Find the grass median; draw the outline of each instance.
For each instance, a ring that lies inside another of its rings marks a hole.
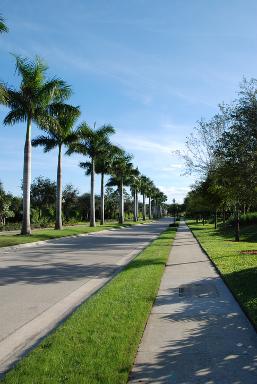
[[[241,229],[241,242],[234,242],[234,234],[231,228],[225,230],[219,229],[215,230],[212,225],[208,224],[204,226],[200,224],[189,222],[188,225],[198,240],[218,269],[229,287],[257,329],[257,235],[256,226],[249,226]],[[256,253],[252,254],[254,250]]]
[[[49,336],[33,351],[29,355],[19,362],[17,366],[5,376],[1,383],[8,384],[94,384],[123,384],[127,383],[129,373],[132,367],[137,349],[144,330],[145,325],[158,290],[160,282],[177,228],[168,228],[110,282],[81,306],[68,320]]]
[[[35,242],[45,240],[49,240],[51,239],[90,233],[97,232],[108,229],[121,227],[121,225],[116,222],[110,222],[103,225],[97,224],[97,227],[90,227],[88,223],[80,225],[69,226],[65,227],[61,230],[55,230],[50,228],[46,229],[37,229],[33,230],[31,235],[29,236],[11,233],[5,233],[0,235],[0,248],[3,247]],[[129,226],[151,222],[148,220],[144,222],[143,221],[135,222],[125,222],[124,226]]]

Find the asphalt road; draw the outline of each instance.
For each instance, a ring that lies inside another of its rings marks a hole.
[[[170,220],[165,219],[154,223],[100,232],[82,236],[51,240],[43,244],[26,246],[16,249],[0,250],[0,372],[4,370],[18,358],[24,350],[33,344],[48,332],[73,309],[105,283],[124,265],[128,263],[136,254],[165,229]]]

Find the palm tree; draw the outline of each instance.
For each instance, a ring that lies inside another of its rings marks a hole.
[[[134,221],[138,221],[138,192],[140,188],[140,173],[138,169],[139,168],[135,168],[132,173],[131,176],[130,183],[130,187],[133,198],[133,219]]]
[[[146,196],[148,197],[149,201],[149,218],[151,221],[152,215],[152,196],[154,192],[154,184],[152,180],[148,179],[146,189]]]
[[[154,217],[158,219],[162,216],[162,207],[163,203],[167,200],[167,196],[156,187],[154,191],[153,197],[154,199]]]
[[[26,122],[26,135],[24,151],[23,186],[23,216],[21,234],[26,235],[31,234],[30,219],[30,195],[31,173],[31,134],[32,122],[34,122],[39,126],[43,126],[53,120],[49,114],[49,108],[52,103],[60,102],[68,98],[71,93],[70,87],[63,81],[57,78],[46,80],[45,73],[48,67],[44,64],[40,58],[36,57],[35,62],[16,56],[16,69],[21,78],[20,90],[15,90],[9,87],[5,83],[0,83],[0,102],[10,108],[11,110],[4,119],[4,125],[13,125],[20,122]]]
[[[78,128],[76,132],[78,136],[79,140],[76,144],[72,144],[67,152],[69,154],[76,152],[81,154],[90,158],[90,169],[89,173],[91,174],[91,188],[90,211],[90,226],[94,227],[96,225],[95,222],[95,165],[96,159],[102,155],[105,151],[105,148],[110,145],[109,136],[115,133],[114,128],[110,125],[105,125],[95,130],[95,123],[93,129],[84,121]],[[81,162],[80,167],[85,169],[88,174],[89,166],[88,162]]]
[[[113,161],[115,157],[124,153],[123,149],[110,143],[103,148],[103,152],[95,160],[95,173],[101,175],[101,217],[100,224],[104,226],[105,218],[105,189],[104,176],[111,173],[111,166]],[[84,162],[82,166],[85,170],[86,176],[91,175],[92,166],[91,162]]]
[[[133,165],[131,161],[132,155],[126,154],[121,156],[120,155],[115,158],[112,163],[111,172],[112,176],[106,186],[118,186],[120,200],[119,209],[119,223],[122,224],[124,223],[124,185],[129,185],[131,179],[131,175],[134,171]]]
[[[156,220],[158,218],[158,214],[157,203],[158,196],[160,192],[158,188],[156,187],[154,187],[152,193],[152,197],[154,205],[153,210],[153,216]]]
[[[5,21],[2,15],[0,13],[0,33],[5,33],[9,31],[7,25],[6,26]]]
[[[74,107],[70,105],[64,104],[54,104],[50,110],[51,116],[53,116],[55,120],[55,125],[50,124],[50,126],[46,125],[44,128],[46,132],[46,135],[41,135],[36,138],[32,140],[32,146],[44,146],[44,152],[48,152],[54,148],[58,148],[57,180],[56,197],[56,215],[55,230],[62,230],[62,150],[63,146],[68,146],[76,141],[77,136],[73,130],[75,122],[80,115],[80,111],[78,107]]]
[[[143,219],[145,222],[146,218],[146,203],[145,201],[146,195],[148,192],[148,187],[150,180],[149,178],[143,175],[141,175],[140,180],[141,181],[140,186],[141,187],[140,190],[141,193],[143,198]]]
[[[104,152],[98,157],[97,156],[95,167],[96,173],[101,174],[101,220],[100,224],[103,225],[105,220],[105,211],[104,207],[105,203],[105,195],[104,191],[105,187],[104,181],[104,177],[106,174],[110,174],[111,172],[112,163],[117,156],[121,156],[124,155],[124,151],[120,147],[110,144],[104,148]]]

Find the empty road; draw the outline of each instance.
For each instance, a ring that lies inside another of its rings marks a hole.
[[[4,371],[9,365],[19,357],[21,353],[43,336],[85,299],[98,289],[116,273],[122,265],[126,264],[144,247],[167,227],[169,220],[163,218],[160,222],[100,232],[87,235],[51,240],[43,244],[26,246],[18,249],[0,249],[0,373]]]

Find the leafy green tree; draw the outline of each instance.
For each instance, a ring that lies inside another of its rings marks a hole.
[[[73,185],[69,184],[68,184],[64,187],[63,191],[62,196],[63,211],[64,219],[68,222],[72,220],[80,219],[81,221],[82,215],[79,203],[79,191]]]
[[[0,102],[8,107],[10,111],[4,119],[4,125],[13,125],[20,122],[26,122],[26,136],[24,150],[23,188],[23,217],[21,234],[26,235],[31,234],[30,217],[30,195],[31,173],[31,131],[32,121],[40,127],[54,122],[49,113],[50,104],[61,102],[69,97],[71,93],[70,87],[62,80],[55,78],[47,80],[45,75],[47,67],[40,58],[36,57],[35,61],[31,61],[20,57],[16,57],[16,69],[21,79],[20,87],[17,91],[3,83],[0,84]]]
[[[41,135],[32,140],[32,146],[44,146],[44,152],[48,152],[56,148],[58,149],[57,178],[56,203],[56,214],[55,229],[60,230],[62,229],[62,152],[63,146],[69,146],[77,140],[77,135],[73,129],[75,122],[80,114],[79,108],[64,104],[57,104],[57,103],[49,107],[49,111],[54,120],[49,122],[42,127],[46,133],[45,135]],[[54,124],[51,123],[54,121]]]
[[[81,154],[90,158],[91,166],[91,198],[90,221],[90,226],[94,227],[96,225],[95,220],[95,163],[97,158],[101,156],[104,152],[106,147],[110,145],[110,135],[114,134],[115,132],[114,128],[110,125],[104,125],[98,129],[90,127],[85,121],[77,129],[76,133],[78,137],[78,142],[74,144],[71,144],[67,153],[70,154],[75,152]],[[86,174],[88,171],[88,162],[81,162],[80,167],[86,170]]]
[[[105,207],[106,217],[110,219],[114,219],[118,217],[117,216],[119,211],[119,191],[111,187],[107,187],[106,189],[105,200]]]
[[[53,219],[53,214],[55,201],[56,189],[56,183],[51,181],[49,178],[45,178],[40,176],[33,180],[31,187],[31,206],[33,210],[34,215],[33,216],[34,221],[39,221],[43,220],[49,222]]]
[[[5,225],[6,221],[7,218],[14,217],[14,213],[12,209],[11,208],[12,201],[12,197],[10,194],[6,194],[3,187],[2,183],[0,181],[0,223],[3,227]]]

